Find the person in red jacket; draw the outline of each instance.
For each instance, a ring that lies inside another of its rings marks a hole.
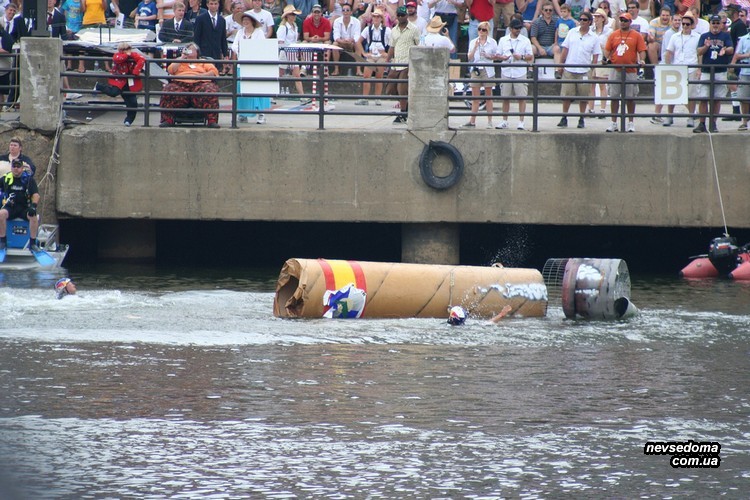
[[[124,123],[126,127],[130,127],[136,116],[138,103],[136,92],[142,91],[143,81],[140,75],[146,63],[144,56],[139,51],[134,51],[128,42],[121,42],[117,48],[118,52],[113,55],[112,77],[108,79],[108,84],[96,83],[95,90],[100,91],[112,97],[121,96],[127,108],[126,117]]]

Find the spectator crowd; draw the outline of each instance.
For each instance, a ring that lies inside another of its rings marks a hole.
[[[465,77],[472,79],[465,93],[472,93],[471,116],[465,127],[474,128],[482,105],[490,128],[507,129],[510,100],[517,101],[520,119],[515,128],[525,130],[524,117],[531,64],[545,60],[555,64],[554,77],[561,79],[562,117],[557,127],[567,128],[571,102],[578,101],[577,128],[586,128],[586,117],[602,116],[608,100],[611,115],[617,115],[622,100],[628,115],[626,131],[633,132],[639,81],[658,64],[691,65],[688,113],[699,112],[697,120],[691,116],[686,122],[696,132],[719,132],[716,120],[707,122],[705,116],[721,114],[722,101],[731,102],[732,115],[723,119],[741,122],[740,130],[747,130],[750,77],[750,37],[747,23],[750,0],[588,0],[328,0],[322,3],[310,0],[211,0],[48,0],[47,27],[52,36],[73,40],[81,29],[119,22],[126,27],[155,31],[160,43],[182,45],[190,43],[195,57],[210,58],[219,75],[229,74],[233,67],[215,61],[250,58],[239,51],[241,39],[278,39],[281,75],[306,76],[310,53],[299,49],[299,44],[314,43],[324,57],[335,63],[345,60],[364,63],[351,69],[366,79],[358,105],[380,104],[379,95],[398,96],[400,109],[394,123],[405,123],[408,113],[409,49],[413,46],[446,47],[454,59],[465,53],[471,66]],[[24,17],[23,0],[14,0],[0,7],[0,53],[10,53],[15,42],[35,30],[35,20]],[[0,97],[12,103],[14,69],[3,66],[10,58],[0,58]],[[655,106],[651,122],[667,127],[675,125],[672,107]],[[259,125],[267,121],[263,112],[271,103],[253,97],[247,103]],[[499,124],[493,121],[492,99],[480,99],[494,94],[504,96]],[[331,65],[330,77],[343,74],[345,66]],[[179,75],[193,74],[195,69],[182,63]],[[365,62],[392,64],[391,68],[366,66]],[[191,80],[183,80],[170,88],[186,88]],[[618,131],[617,123],[611,120],[605,131]],[[295,81],[295,90],[302,95],[302,84]],[[134,115],[129,113],[125,123],[131,125]],[[86,72],[85,64],[79,63],[77,71]],[[735,71],[727,66],[748,64]],[[172,125],[172,117],[167,113],[165,123]],[[600,109],[596,113],[596,98],[600,96]]]

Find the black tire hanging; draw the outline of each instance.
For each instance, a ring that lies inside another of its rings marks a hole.
[[[455,147],[448,143],[441,141],[431,141],[423,149],[419,161],[421,177],[427,185],[437,190],[444,190],[456,185],[463,175],[464,163],[462,155]],[[448,175],[442,177],[435,175],[432,166],[434,159],[441,154],[449,155],[452,165],[452,169]]]

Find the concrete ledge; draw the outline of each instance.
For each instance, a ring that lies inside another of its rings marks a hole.
[[[547,224],[698,227],[722,225],[708,136],[550,133],[497,134],[492,131],[411,133],[401,129],[365,132],[353,130],[299,131],[275,129],[249,130],[127,129],[116,127],[80,128],[65,131],[61,143],[57,206],[62,216],[94,218],[303,221],[438,222],[486,222]],[[713,137],[727,218],[733,227],[750,227],[750,200],[745,189],[750,183],[750,145],[745,134],[727,134]],[[445,191],[434,191],[420,179],[418,157],[428,139],[449,141],[462,152],[467,168],[458,185]]]

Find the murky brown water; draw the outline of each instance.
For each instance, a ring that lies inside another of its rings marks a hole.
[[[133,283],[119,291],[91,275],[79,297],[56,301],[46,288],[0,288],[0,466],[4,498],[220,498],[385,497],[394,498],[595,497],[744,496],[750,475],[748,335],[750,292],[742,284],[633,279],[633,298],[644,314],[628,323],[566,322],[555,309],[544,319],[511,320],[493,327],[476,320],[456,329],[438,320],[284,321],[273,318],[267,283],[222,282],[218,289],[207,282]],[[667,456],[644,456],[643,447],[648,440],[679,441],[719,441],[722,461],[719,469],[672,469]]]

